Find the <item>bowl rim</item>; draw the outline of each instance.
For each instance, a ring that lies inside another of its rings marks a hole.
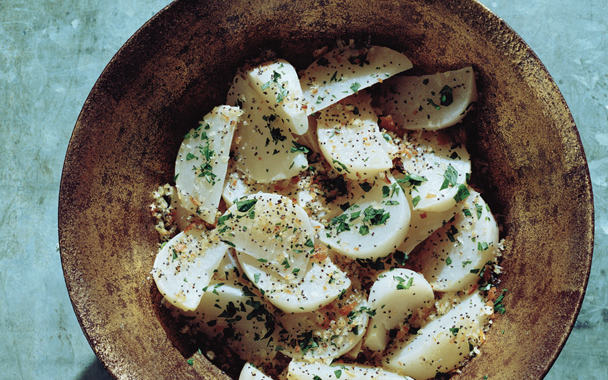
[[[74,311],[84,334],[92,349],[111,376],[119,378],[113,363],[108,360],[105,354],[106,350],[100,347],[105,344],[98,342],[90,324],[83,319],[83,304],[77,300],[78,287],[77,283],[80,279],[67,267],[73,263],[69,256],[72,250],[66,237],[69,233],[62,222],[66,220],[66,213],[71,212],[67,196],[68,189],[65,184],[70,176],[71,166],[68,162],[76,149],[78,133],[83,127],[80,122],[89,109],[91,100],[104,78],[108,76],[111,71],[120,70],[122,56],[131,53],[140,43],[141,35],[153,28],[158,20],[168,17],[182,3],[187,0],[174,0],[142,25],[125,43],[110,60],[93,86],[80,112],[69,142],[63,166],[59,196],[58,218],[59,222],[58,228],[60,253],[65,282]],[[525,47],[534,61],[546,74],[550,81],[549,85],[556,89],[559,103],[565,108],[570,116],[574,132],[580,146],[586,169],[586,182],[580,185],[588,191],[590,199],[587,230],[587,248],[580,248],[585,251],[586,263],[586,275],[582,283],[582,287],[569,323],[558,345],[552,351],[543,368],[538,369],[539,377],[544,377],[549,371],[557,359],[565,344],[573,328],[581,309],[588,285],[593,255],[594,241],[594,219],[593,190],[586,158],[582,146],[582,142],[569,108],[553,79],[544,65],[534,52],[514,29],[485,5],[476,0],[457,0],[458,3],[466,4],[483,13],[485,17],[494,18],[505,32],[511,34],[515,42]],[[289,0],[283,0],[289,4]]]

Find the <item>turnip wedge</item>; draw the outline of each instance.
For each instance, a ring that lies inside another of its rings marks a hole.
[[[297,361],[317,361],[328,362],[347,353],[357,346],[364,336],[369,319],[369,310],[366,299],[362,293],[353,291],[349,289],[343,295],[327,306],[313,312],[281,315],[276,319],[284,328],[283,336],[287,336],[282,340],[282,353]]]
[[[369,95],[361,93],[357,95],[349,97],[321,111],[317,119],[317,131],[318,141],[322,154],[334,169],[348,178],[354,180],[363,180],[374,177],[392,167],[392,161],[388,153],[390,147],[380,131],[375,113],[371,108]]]
[[[301,76],[300,81],[304,96],[308,103],[306,111],[309,115],[363,89],[385,80],[396,74],[412,68],[412,63],[406,56],[389,48],[377,46],[359,47],[353,44],[337,48],[323,55],[310,65]]]
[[[294,360],[290,362],[287,371],[286,380],[316,380],[323,379],[332,380],[336,379],[381,380],[409,380],[402,376],[385,370],[379,367],[372,367],[359,364],[343,363],[335,362],[331,364],[311,363],[303,362]]]
[[[487,205],[480,194],[471,189],[470,195],[465,202],[462,210],[458,212],[452,220],[432,234],[411,257],[411,261],[415,268],[423,273],[435,291],[458,291],[467,289],[475,285],[486,270],[491,270],[485,266],[493,263],[498,253],[499,237],[499,231],[498,226]]]
[[[301,135],[308,130],[308,120],[305,108],[305,101],[298,76],[294,67],[284,59],[278,59],[268,62],[266,62],[244,72],[243,75],[246,79],[251,87],[275,110],[276,114],[288,124],[294,133]]]
[[[394,77],[388,80],[382,85],[383,90],[376,103],[381,107],[385,116],[390,115],[396,126],[414,130],[435,130],[449,127],[461,122],[478,98],[474,72],[472,67],[466,67],[462,69],[429,75],[417,76],[404,76]]]
[[[466,184],[471,172],[471,166],[470,157],[465,147],[455,142],[442,131],[430,132],[420,132],[412,132],[408,137],[405,150],[401,158],[406,175],[394,175],[397,179],[412,196],[413,210],[440,212],[450,209],[463,200],[469,195]]]
[[[363,345],[373,351],[383,351],[389,342],[389,334],[390,330],[403,325],[407,319],[423,309],[430,309],[434,304],[434,293],[430,285],[422,275],[408,269],[393,269],[381,273],[371,288],[368,302],[372,315]]]
[[[281,326],[276,323],[275,315],[277,311],[262,298],[254,292],[252,288],[237,281],[221,281],[213,280],[206,289],[198,308],[194,312],[186,313],[185,317],[194,319],[196,328],[210,338],[224,337],[227,346],[242,359],[258,364],[271,361],[276,355]]]
[[[426,211],[414,209],[412,201],[412,194],[406,190],[406,196],[412,210],[409,228],[407,235],[403,243],[399,246],[397,250],[409,255],[414,249],[434,232],[446,224],[462,207],[463,202],[457,203],[453,207],[441,212]],[[402,182],[409,182],[402,179]]]
[[[222,197],[228,208],[232,206],[239,199],[246,196],[258,193],[276,193],[291,198],[295,198],[300,190],[298,183],[289,179],[267,183],[261,183],[251,180],[241,172],[229,166]]]
[[[308,167],[308,161],[305,153],[297,148],[289,125],[277,114],[275,109],[258,94],[241,76],[237,75],[228,94],[227,100],[228,104],[238,105],[244,112],[238,124],[233,141],[234,158],[237,169],[244,173],[251,179],[263,183],[277,181],[293,177]]]
[[[471,348],[478,343],[488,316],[485,310],[485,302],[479,291],[465,298],[450,311],[425,325],[419,330],[417,334],[413,335],[395,349],[390,352],[382,362],[383,367],[391,371],[418,379],[425,379],[434,378],[437,373],[447,373],[462,365],[469,359]]]
[[[238,107],[224,106],[217,107],[204,117],[198,128],[190,130],[186,135],[178,153],[175,168],[175,178],[178,195],[183,206],[192,213],[197,215],[206,222],[214,224],[224,184],[229,157],[231,143],[235,129],[242,111]]]
[[[267,263],[275,269],[277,274],[290,279],[300,279],[304,277],[310,257],[314,250],[314,231],[306,211],[296,204],[289,198],[276,194],[258,193],[240,199],[219,218],[217,230],[222,240],[226,242],[237,250],[246,254],[263,263]]]
[[[246,275],[261,292],[266,299],[278,308],[288,313],[300,313],[314,311],[332,302],[351,285],[351,281],[346,274],[339,269],[328,257],[323,260],[310,260],[307,268],[292,268],[286,263],[278,267],[273,263],[257,260],[251,256],[237,251],[238,260]],[[277,273],[285,269],[291,270],[294,275],[283,277]],[[306,274],[302,277],[296,275],[300,270]]]
[[[193,227],[178,234],[165,245],[157,255],[152,271],[153,277],[160,292],[168,302],[181,309],[187,311],[196,309],[200,302],[204,292],[220,262],[228,250],[228,245],[222,243],[216,235],[208,232],[202,228]]]
[[[402,243],[407,233],[411,215],[411,211],[404,193],[398,183],[391,177],[382,177],[359,184],[367,192],[340,215],[331,219],[319,234],[319,239],[338,253],[354,259],[375,259],[389,255]]]

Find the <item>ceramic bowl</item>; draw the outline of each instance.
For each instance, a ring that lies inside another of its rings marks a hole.
[[[76,123],[65,160],[59,199],[59,231],[61,255],[66,282],[76,315],[91,346],[108,371],[117,379],[225,379],[230,378],[196,350],[206,353],[209,348],[191,340],[179,330],[160,302],[161,297],[149,275],[159,243],[148,208],[152,201],[152,191],[173,179],[174,160],[183,135],[214,106],[223,103],[234,72],[246,59],[258,56],[262,49],[271,49],[301,69],[311,62],[313,49],[332,44],[339,38],[371,38],[371,42],[404,52],[415,63],[414,73],[430,73],[473,65],[478,75],[479,101],[475,111],[467,117],[468,148],[477,171],[474,181],[480,185],[501,222],[505,246],[501,287],[508,288],[504,302],[507,312],[495,320],[480,355],[467,364],[455,379],[542,379],[559,354],[575,322],[584,294],[591,264],[593,241],[593,200],[587,163],[574,121],[557,87],[538,58],[514,31],[482,5],[472,0],[307,0],[197,1],[177,0],[149,21],[117,52],[93,88]],[[238,377],[238,369],[226,372]]]

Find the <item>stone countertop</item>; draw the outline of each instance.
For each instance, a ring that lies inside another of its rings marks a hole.
[[[106,379],[110,378],[89,347],[72,309],[64,282],[58,249],[57,222],[58,193],[63,160],[72,130],[84,101],[102,70],[123,43],[148,19],[171,1],[165,0],[85,0],[5,0],[0,2],[0,173],[0,302],[0,379]],[[580,315],[564,349],[546,379],[608,379],[608,284],[606,280],[608,237],[608,3],[604,0],[481,0],[485,5],[512,26],[528,43],[544,63],[561,89],[578,126],[589,164],[595,197],[596,221],[596,243],[590,280]]]

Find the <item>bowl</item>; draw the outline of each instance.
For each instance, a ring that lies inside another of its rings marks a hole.
[[[220,0],[196,1],[178,0],[153,17],[122,47],[103,72],[88,97],[75,126],[66,155],[60,188],[59,211],[60,251],[66,283],[76,315],[91,346],[111,375],[118,379],[226,379],[238,376],[238,369],[222,371],[207,358],[208,347],[183,335],[164,307],[150,275],[158,240],[149,211],[154,189],[173,180],[174,160],[183,135],[214,106],[223,103],[236,68],[265,49],[272,49],[301,69],[311,62],[313,50],[343,38],[370,38],[372,43],[403,51],[415,65],[414,73],[429,73],[473,65],[478,75],[479,101],[475,111],[467,116],[466,127],[477,182],[501,221],[505,247],[501,286],[508,289],[504,302],[507,312],[495,320],[480,354],[453,378],[530,379],[543,378],[559,354],[579,313],[589,275],[593,244],[593,197],[585,155],[571,114],[554,81],[536,55],[514,31],[482,5],[472,0],[382,0],[371,2],[356,0],[254,0],[247,2]]]

